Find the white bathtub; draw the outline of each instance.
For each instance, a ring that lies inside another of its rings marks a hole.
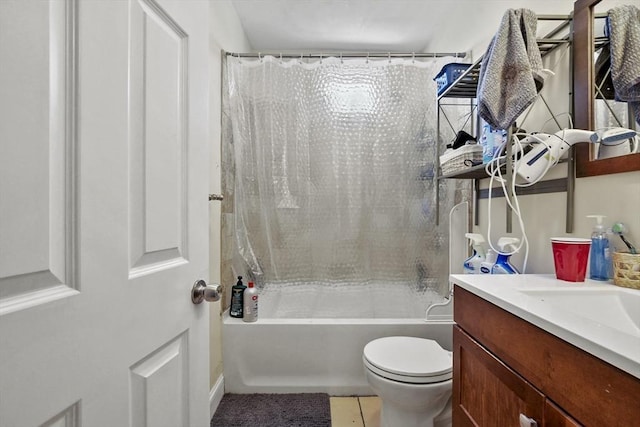
[[[405,291],[396,286],[368,284],[366,290],[343,286],[309,289],[308,285],[281,288],[281,291],[266,288],[260,296],[259,320],[255,323],[245,323],[240,319],[231,318],[226,311],[223,320],[223,358],[225,391],[233,393],[269,393],[324,392],[334,395],[373,395],[365,379],[362,362],[362,350],[369,341],[383,336],[404,335],[434,339],[447,349],[452,349],[452,322],[429,324],[424,320],[425,309],[434,296],[427,292]],[[407,313],[418,313],[414,318],[400,318]]]

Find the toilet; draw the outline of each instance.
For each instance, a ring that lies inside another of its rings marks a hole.
[[[365,373],[368,383],[382,401],[380,427],[443,427],[451,425],[451,406],[453,353],[444,349],[435,341],[422,338],[399,336],[392,336],[373,340],[364,347],[363,358]]]

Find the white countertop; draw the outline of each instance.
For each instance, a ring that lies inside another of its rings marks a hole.
[[[552,334],[640,379],[640,294],[640,290],[619,287],[610,283],[588,280],[581,283],[575,283],[557,280],[554,275],[522,274],[524,275],[451,275],[450,279],[453,283]]]

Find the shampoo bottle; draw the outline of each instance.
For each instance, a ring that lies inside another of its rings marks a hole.
[[[591,237],[590,259],[589,263],[590,269],[590,278],[596,280],[607,281],[612,275],[612,261],[610,253],[610,246],[606,231],[602,223],[604,216],[602,215],[588,215],[587,218],[595,218],[597,222],[593,230]]]
[[[507,237],[503,237],[498,240],[498,245],[500,249],[497,259],[491,270],[491,274],[520,274],[518,270],[510,263],[510,257],[511,255],[505,252],[505,249],[511,248],[513,251],[517,250],[515,245],[519,242],[518,238]]]
[[[238,276],[238,280],[236,284],[232,288],[230,312],[231,317],[239,318],[243,318],[243,294],[246,287],[242,281],[242,276]]]
[[[480,270],[482,263],[486,260],[483,244],[485,241],[481,234],[471,233],[466,233],[464,236],[470,239],[470,245],[473,246],[473,252],[472,256],[465,260],[463,266],[463,270],[465,274],[480,274],[482,270]]]
[[[258,317],[258,297],[257,290],[254,286],[254,282],[248,282],[248,287],[244,290],[243,299],[244,308],[243,315],[243,321],[248,322],[253,322],[257,321]]]

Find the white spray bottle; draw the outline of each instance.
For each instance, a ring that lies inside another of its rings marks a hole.
[[[473,248],[473,252],[472,256],[465,260],[463,266],[463,270],[465,274],[480,274],[481,264],[486,260],[485,253],[484,245],[485,241],[481,234],[471,233],[466,233],[465,236],[470,240],[470,244]]]
[[[514,237],[501,237],[498,241],[498,245],[500,249],[497,259],[491,270],[491,274],[520,274],[518,270],[514,266],[510,264],[510,254],[504,250],[510,247],[512,251],[517,251],[517,245],[520,240]]]

